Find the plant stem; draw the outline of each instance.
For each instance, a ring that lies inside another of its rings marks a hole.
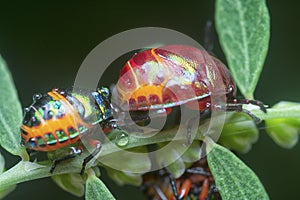
[[[89,151],[82,154],[84,155],[78,157],[78,159],[73,159],[64,165],[60,165],[53,174],[49,173],[51,162],[49,161],[42,165],[37,163],[27,162],[28,158],[25,153],[22,157],[23,160],[13,167],[0,175],[0,189],[1,189],[23,182],[41,178],[48,177],[53,175],[71,173],[79,173],[81,169],[81,164],[84,157],[88,155]],[[124,149],[128,149],[136,147],[159,143],[166,142],[174,140],[186,140],[186,130],[177,131],[177,127],[171,129],[162,131],[161,133],[148,138],[140,138],[133,135],[128,135],[130,143],[121,149],[115,145],[114,140],[108,143],[103,144],[103,147],[101,151],[101,156],[107,155]],[[252,113],[262,119],[262,120],[278,118],[300,118],[300,105],[297,105],[286,108],[272,108],[268,109],[266,114],[259,110],[251,110]],[[203,140],[203,136],[199,132],[194,139],[198,140]],[[118,134],[117,130],[114,134]],[[175,136],[174,138],[175,133],[179,133]]]
[[[300,105],[296,105],[294,106],[287,107],[281,108],[271,108],[267,109],[267,113],[265,113],[260,110],[251,110],[252,113],[258,117],[263,120],[279,118],[300,118]]]

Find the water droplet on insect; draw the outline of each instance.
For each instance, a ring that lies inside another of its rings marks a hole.
[[[59,91],[60,94],[65,97],[67,96],[67,92],[65,91]]]
[[[39,100],[42,96],[42,94],[41,93],[38,93],[34,94],[32,98],[33,98],[33,101],[35,101]]]
[[[29,111],[30,113],[30,107],[26,107],[25,109],[24,107],[24,112],[28,113]]]
[[[129,137],[127,133],[123,132],[119,134],[116,136],[116,144],[121,147],[126,146],[129,142]]]
[[[130,80],[127,80],[126,83],[127,86],[131,86],[132,84]]]

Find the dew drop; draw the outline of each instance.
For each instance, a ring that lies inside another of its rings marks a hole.
[[[59,93],[60,94],[65,97],[67,96],[67,92],[62,90],[63,91],[58,91]]]
[[[116,144],[121,147],[126,146],[129,142],[129,137],[127,133],[123,132],[119,134],[116,136]]]

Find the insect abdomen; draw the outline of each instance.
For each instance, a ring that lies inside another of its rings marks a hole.
[[[23,142],[25,146],[31,149],[39,151],[50,151],[55,150],[68,145],[74,143],[80,139],[80,135],[87,131],[90,127],[90,125],[84,122],[81,115],[77,111],[75,107],[62,95],[54,90],[46,95],[40,98],[32,105],[28,109],[26,114],[24,118],[23,124],[21,128]]]

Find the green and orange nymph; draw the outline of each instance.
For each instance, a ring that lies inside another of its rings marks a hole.
[[[27,108],[25,108],[25,114],[21,128],[22,144],[28,149],[36,151],[42,151],[47,152],[56,150],[80,142],[81,137],[91,132],[96,125],[100,125],[104,132],[106,133],[117,127],[115,120],[113,120],[113,113],[110,100],[110,92],[108,88],[102,87],[95,91],[79,90],[64,90],[54,89],[46,94],[43,95],[39,94],[34,95],[32,104]],[[71,147],[72,151],[70,155],[55,160],[50,171],[53,172],[56,166],[56,164],[64,160],[74,157],[82,152],[80,145],[78,145],[78,148]],[[82,172],[83,173],[85,164],[94,157],[101,149],[101,142],[93,140],[89,141],[95,146],[95,151],[84,160]]]

